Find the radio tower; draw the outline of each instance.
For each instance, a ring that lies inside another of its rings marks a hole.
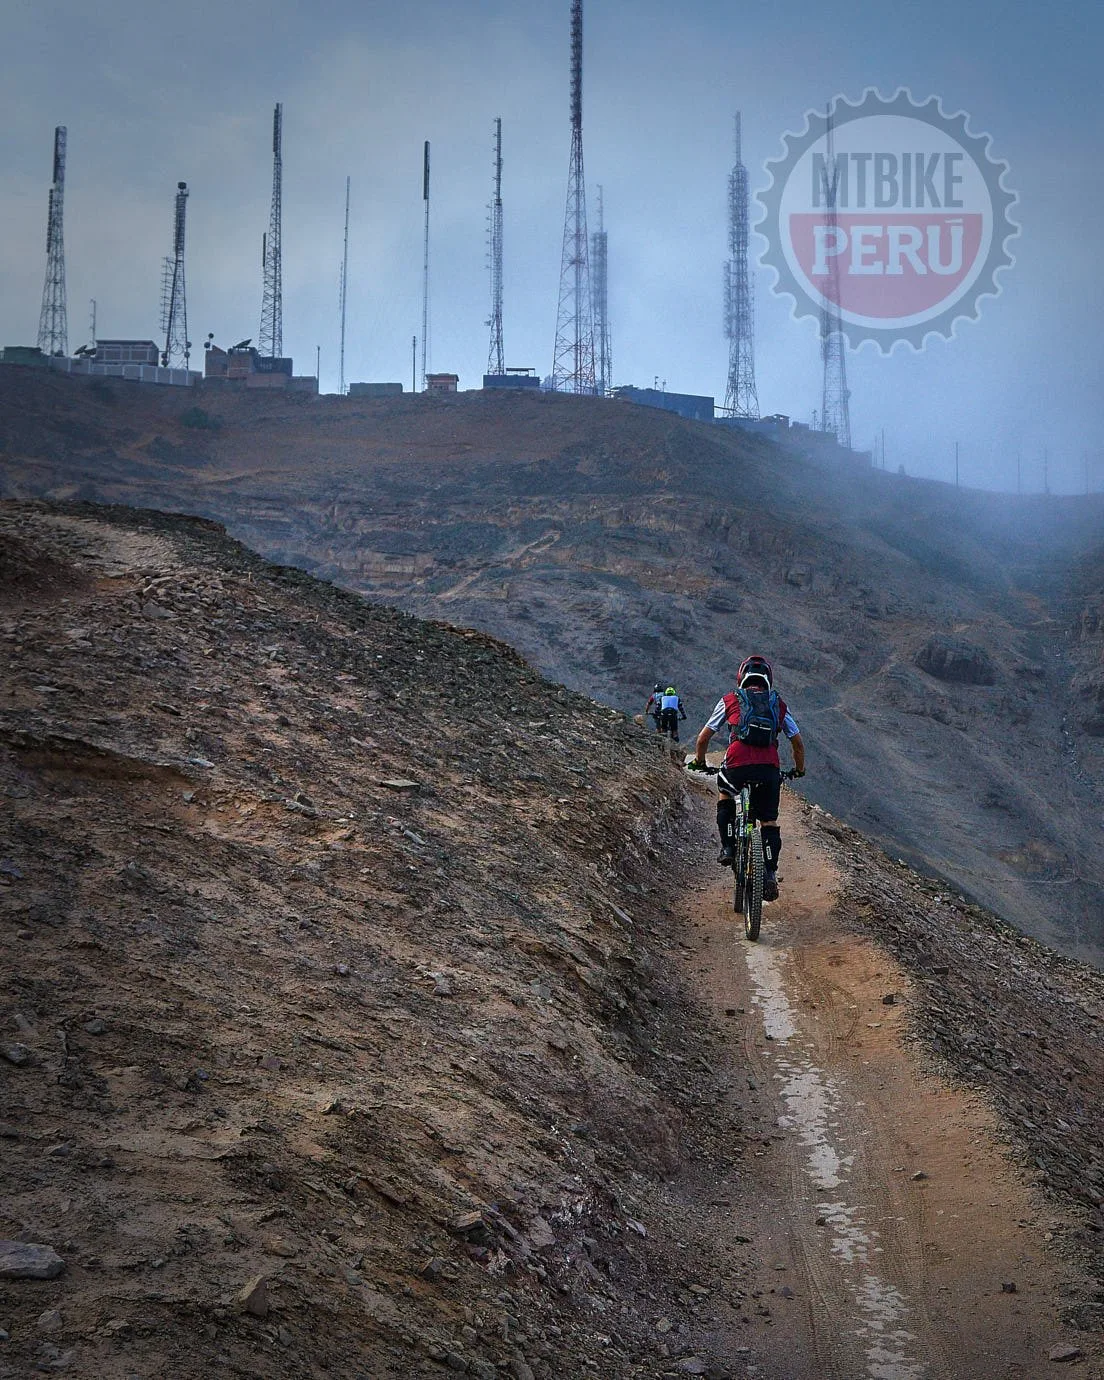
[[[63,208],[67,129],[63,126],[55,128],[53,169],[53,179],[49,195],[47,238],[47,262],[38,333],[38,348],[48,355],[64,355],[68,354],[67,337],[67,316],[63,224]]]
[[[503,320],[503,212],[501,192],[502,168],[502,120],[497,117],[495,125],[494,197],[491,208],[489,243],[489,255],[491,279],[491,314],[486,324],[490,327],[490,336],[487,373],[501,375],[504,371]]]
[[[421,349],[421,375],[423,392],[427,386],[427,373],[430,359],[429,348],[429,261],[430,235],[430,141],[426,140],[424,144],[423,185],[424,220],[423,272],[422,330]]]
[[[582,57],[583,51],[582,0],[571,0],[571,108],[572,140],[563,243],[553,375],[553,387],[558,390],[590,395],[595,392],[595,358],[582,143]]]
[[[591,236],[591,246],[595,352],[596,374],[596,390],[600,396],[608,396],[612,385],[612,366],[610,326],[608,312],[608,238],[604,228],[604,214],[602,188],[598,185],[598,230]]]
[[[185,268],[184,263],[186,204],[188,195],[186,182],[179,182],[175,201],[173,255],[164,259],[162,282],[161,325],[165,333],[165,344],[161,361],[163,367],[188,369],[190,355],[190,343],[188,339],[185,286]]]
[[[729,343],[729,365],[724,410],[729,417],[758,419],[759,411],[754,362],[754,305],[750,287],[748,260],[749,224],[748,173],[742,161],[741,113],[735,115],[735,162],[729,177],[729,260],[725,265],[725,333]]]
[[[282,357],[282,266],[281,243],[282,205],[282,103],[277,103],[274,110],[273,127],[273,180],[269,227],[263,239],[263,267],[264,283],[258,346],[261,357]]]
[[[345,376],[346,307],[347,303],[348,257],[350,197],[351,178],[347,175],[346,184],[346,191],[343,258],[340,279],[340,338],[339,361],[339,394],[344,395],[346,391]]]
[[[829,279],[821,312],[821,350],[823,365],[821,429],[835,436],[838,444],[845,449],[851,449],[851,433],[849,411],[849,393],[846,376],[846,347],[840,324],[838,255],[830,260]],[[826,126],[826,226],[834,231],[838,224],[837,206],[838,176],[834,153],[834,132],[833,111],[829,105]],[[838,235],[832,234],[833,243],[838,242]]]

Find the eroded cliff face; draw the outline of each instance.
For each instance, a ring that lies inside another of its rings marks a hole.
[[[1000,498],[858,469],[829,470],[759,441],[621,403],[553,396],[408,397],[372,403],[202,395],[205,426],[182,424],[185,402],[165,390],[113,389],[7,370],[0,379],[3,494],[121,501],[214,516],[263,553],[419,614],[487,630],[517,646],[538,668],[597,699],[638,711],[655,679],[678,683],[695,731],[750,650],[767,653],[809,745],[807,795],[1025,929],[1073,955],[1104,960],[1104,894],[1097,825],[1104,788],[1104,585],[1082,564],[1099,528],[1100,504]]]

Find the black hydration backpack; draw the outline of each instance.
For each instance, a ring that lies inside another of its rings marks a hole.
[[[733,711],[738,710],[738,719],[730,713],[731,737],[751,747],[764,748],[776,745],[780,726],[778,706],[780,698],[774,690],[752,688],[737,690],[733,697]]]

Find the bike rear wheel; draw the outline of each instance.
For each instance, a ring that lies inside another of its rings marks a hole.
[[[747,872],[743,889],[742,906],[745,934],[748,940],[754,941],[758,939],[761,925],[764,878],[764,860],[760,830],[753,829],[747,842]]]

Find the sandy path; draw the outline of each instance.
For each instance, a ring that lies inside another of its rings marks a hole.
[[[749,1100],[763,1118],[763,1143],[750,1159],[751,1186],[740,1205],[741,1231],[751,1235],[762,1263],[745,1360],[749,1374],[775,1380],[1031,1380],[1049,1374],[1104,1376],[1093,1337],[1064,1328],[1059,1318],[1065,1269],[1046,1246],[1054,1212],[1040,1205],[999,1147],[997,1120],[978,1097],[947,1086],[924,1070],[905,1038],[910,1002],[906,975],[874,944],[835,929],[829,914],[840,881],[792,803],[784,813],[783,900],[765,908],[761,941],[748,945],[733,920],[729,892],[718,882],[707,888],[697,930],[701,978],[720,1013],[737,1011]],[[1061,1365],[1048,1360],[1052,1347],[1079,1346],[1083,1357]]]

